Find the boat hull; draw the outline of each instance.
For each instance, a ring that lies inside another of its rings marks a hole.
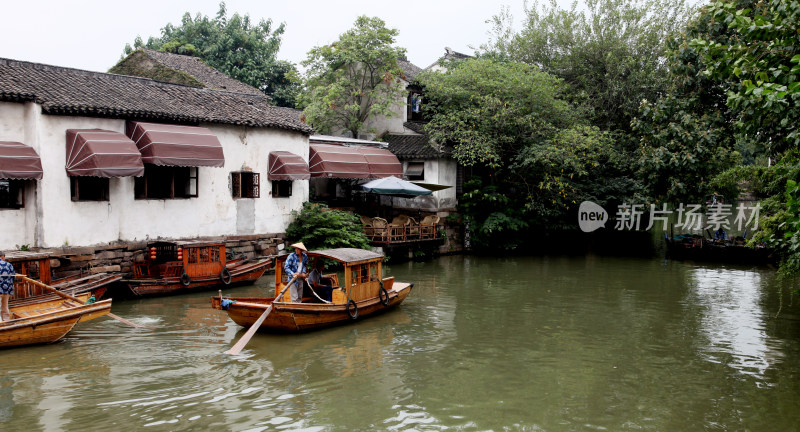
[[[384,305],[377,296],[356,302],[358,312],[356,319],[351,316],[352,308],[349,312],[346,304],[306,303],[273,302],[273,298],[239,298],[223,297],[227,300],[236,301],[224,309],[221,305],[220,297],[216,296],[211,299],[212,307],[222,310],[226,310],[229,316],[237,324],[244,327],[251,327],[271,304],[273,309],[260,327],[258,331],[271,332],[300,332],[329,327],[353,322],[391,309],[402,303],[411,291],[413,284],[407,283],[395,282],[393,288],[388,291],[388,304]]]
[[[265,272],[271,263],[271,259],[262,259],[251,262],[226,266],[231,276],[229,284],[224,283],[219,276],[196,277],[187,284],[182,283],[180,277],[131,279],[124,280],[132,294],[136,296],[151,296],[177,294],[190,291],[205,290],[233,285],[243,285],[255,283]]]
[[[23,305],[12,305],[10,309],[15,318],[9,321],[0,322],[0,348],[5,348],[37,344],[52,343],[62,339],[76,324],[100,317],[109,313],[111,308],[111,300],[106,300],[89,304],[83,304],[59,298],[51,300],[45,300],[38,303],[27,303]],[[89,292],[77,297],[82,300],[89,299]]]

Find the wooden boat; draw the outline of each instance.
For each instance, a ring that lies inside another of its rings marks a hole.
[[[402,303],[411,292],[413,283],[395,282],[393,277],[383,277],[382,266],[384,255],[363,249],[342,248],[308,252],[309,258],[309,268],[313,268],[314,261],[321,259],[332,260],[341,265],[343,278],[337,273],[324,274],[321,280],[330,284],[333,288],[331,303],[326,303],[311,294],[307,286],[302,303],[292,303],[288,289],[282,298],[276,299],[288,282],[288,277],[283,271],[283,264],[288,255],[278,257],[275,269],[275,295],[271,298],[227,297],[218,296],[212,297],[211,302],[213,308],[227,311],[230,318],[239,325],[246,327],[252,326],[271,304],[272,310],[258,329],[264,331],[294,332],[321,328],[351,322],[392,308]]]
[[[777,258],[771,249],[761,246],[753,248],[745,245],[744,239],[740,237],[730,240],[715,240],[697,235],[686,234],[670,237],[665,234],[664,238],[667,248],[667,256],[672,259],[685,260],[718,262],[734,264],[763,265],[777,262]]]
[[[149,244],[145,260],[133,262],[133,278],[123,280],[133,295],[140,296],[172,294],[181,292],[244,284],[252,284],[262,276],[272,262],[271,257],[239,258],[228,261],[226,255],[226,248],[223,242],[193,241],[184,242],[157,242]]]
[[[85,304],[59,297],[55,298],[21,304],[11,304],[10,309],[12,316],[12,320],[0,322],[0,348],[12,347],[55,342],[63,338],[76,324],[100,317],[109,313],[111,308],[111,299]],[[91,293],[84,293],[75,297],[84,302],[90,298]]]
[[[122,279],[122,275],[109,273],[81,274],[56,279],[52,278],[50,261],[54,257],[48,253],[23,251],[9,251],[5,259],[11,263],[17,273],[51,286],[69,295],[74,295],[89,293],[98,299],[102,297],[109,285]],[[33,283],[28,282],[18,278],[14,284],[14,293],[9,304],[21,305],[19,304],[36,303],[45,299],[56,299],[56,295]]]

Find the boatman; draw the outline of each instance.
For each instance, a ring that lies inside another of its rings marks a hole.
[[[0,251],[0,321],[11,320],[11,313],[9,307],[9,300],[13,293],[13,286],[15,271],[12,264],[6,261],[5,260],[5,252]]]
[[[307,271],[308,259],[307,250],[301,241],[290,246],[294,248],[294,252],[289,255],[284,264],[284,271],[290,280],[297,274],[297,278],[290,288],[291,302],[302,302],[304,284],[304,280],[307,276]]]

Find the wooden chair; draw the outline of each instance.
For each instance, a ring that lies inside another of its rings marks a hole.
[[[389,229],[388,231],[388,222],[382,218],[376,217],[372,219],[373,236],[371,240],[380,241],[386,241],[388,238]]]
[[[439,222],[440,218],[435,215],[428,215],[423,218],[420,222],[420,237],[424,239],[431,239],[437,237],[437,226]]]
[[[415,239],[420,237],[420,227],[419,222],[417,222],[413,217],[409,217],[409,222],[407,226],[408,237],[410,238],[414,238]]]
[[[373,219],[362,215],[360,218],[362,225],[364,231],[368,238],[372,239],[374,235]]]
[[[406,215],[399,215],[394,217],[390,225],[390,239],[393,241],[406,241],[407,227],[410,222],[410,218]]]

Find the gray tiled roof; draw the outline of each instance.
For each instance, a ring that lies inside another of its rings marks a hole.
[[[383,137],[389,145],[389,150],[399,158],[404,159],[432,159],[449,156],[451,152],[446,148],[441,152],[429,144],[429,138],[424,132],[424,123],[416,122],[405,122],[404,126],[418,134],[388,134]]]
[[[399,66],[402,69],[406,77],[406,82],[412,82],[416,75],[422,71],[422,69],[405,59],[401,59],[397,61]]]
[[[145,49],[140,50],[151,59],[167,67],[185,72],[195,78],[208,88],[249,94],[266,97],[268,97],[256,88],[239,81],[205,64],[200,58],[190,56],[168,53]],[[135,54],[131,54],[125,61]]]
[[[155,81],[151,79],[95,72],[0,58],[0,101],[19,102],[35,101],[41,105],[43,114],[70,115],[193,123],[203,122],[277,128],[311,134],[314,130],[299,119],[301,111],[269,105],[267,99],[254,95],[198,88]]]

